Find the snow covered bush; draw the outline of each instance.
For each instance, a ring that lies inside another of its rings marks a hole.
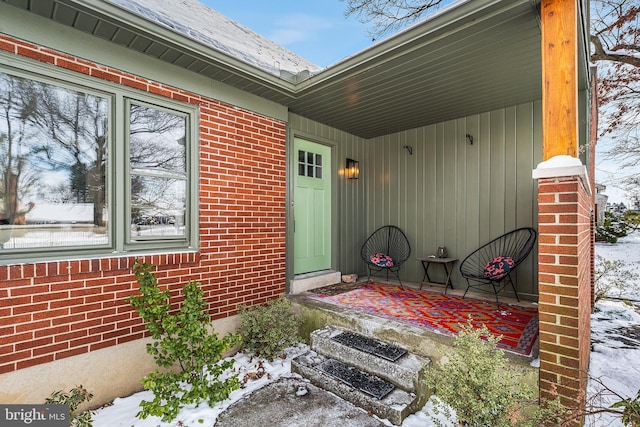
[[[136,262],[133,269],[140,285],[140,294],[129,297],[128,301],[141,316],[154,342],[147,344],[147,352],[154,357],[156,363],[162,370],[157,369],[144,377],[142,381],[144,388],[154,393],[154,400],[140,402],[142,409],[137,416],[144,419],[150,415],[162,417],[163,421],[169,422],[175,419],[182,407],[206,401],[212,407],[218,402],[227,398],[232,391],[239,388],[239,381],[236,375],[232,375],[223,380],[219,378],[234,366],[232,360],[220,361],[225,352],[240,342],[240,336],[230,333],[220,340],[213,329],[209,315],[205,312],[206,304],[202,298],[203,294],[198,282],[190,282],[184,285],[182,292],[184,299],[178,311],[171,309],[170,293],[168,289],[161,290],[153,271],[153,266]]]

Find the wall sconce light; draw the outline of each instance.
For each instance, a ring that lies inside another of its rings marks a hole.
[[[468,133],[466,135],[467,140],[469,141],[470,145],[473,145],[474,139],[472,135]]]
[[[355,160],[347,158],[346,160],[346,164],[345,173],[347,179],[358,179],[359,177],[359,162]]]

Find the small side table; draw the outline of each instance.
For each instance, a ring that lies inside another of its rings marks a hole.
[[[458,260],[458,258],[451,258],[425,257],[423,258],[417,258],[422,264],[425,273],[421,282],[420,289],[422,289],[423,284],[438,285],[444,286],[444,294],[446,294],[447,288],[449,286],[454,290],[451,280],[451,276],[455,264]],[[445,272],[447,277],[445,282],[435,282],[431,280],[428,271],[430,264],[439,264],[443,266]],[[424,281],[426,277],[427,281]]]

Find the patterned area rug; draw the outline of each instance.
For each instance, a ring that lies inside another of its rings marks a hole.
[[[474,325],[480,326],[483,324],[494,334],[503,336],[499,346],[505,350],[529,356],[538,334],[538,311],[534,309],[502,304],[499,311],[494,303],[431,292],[411,289],[402,289],[398,286],[369,283],[338,294],[320,293],[313,296],[317,299],[344,307],[403,322],[420,325],[448,335],[455,335],[471,318]]]

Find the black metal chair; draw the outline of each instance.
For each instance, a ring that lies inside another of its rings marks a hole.
[[[494,292],[499,307],[498,294],[504,290],[510,284],[519,302],[519,297],[510,273],[529,255],[536,241],[537,233],[533,228],[519,228],[496,238],[482,246],[467,256],[459,266],[460,273],[467,281],[468,286],[463,296],[472,288],[487,292]]]
[[[369,275],[368,280],[371,279],[372,274],[376,274],[382,271],[386,271],[387,281],[389,277],[389,272],[394,273],[403,289],[399,274],[400,266],[407,261],[410,255],[411,251],[409,240],[401,229],[395,226],[388,225],[379,228],[372,233],[364,243],[361,249],[361,258],[367,264]]]

